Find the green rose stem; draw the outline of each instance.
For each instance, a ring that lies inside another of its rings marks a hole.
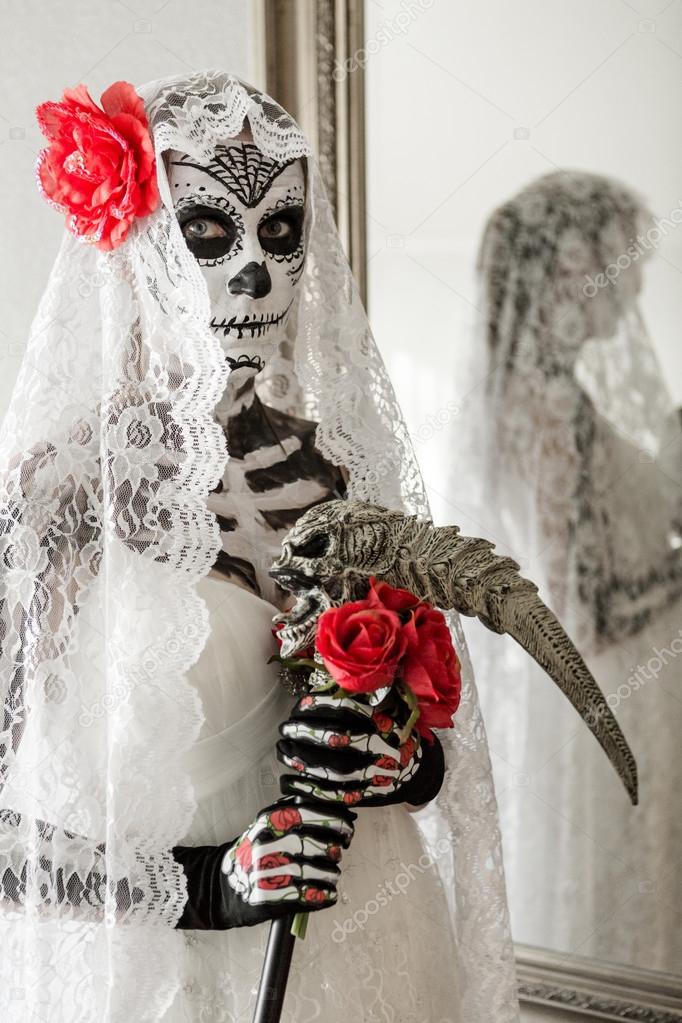
[[[402,681],[395,682],[395,687],[410,709],[410,714],[404,726],[398,732],[401,746],[406,742],[420,714],[420,711],[417,698],[413,691]]]
[[[291,929],[291,934],[297,938],[304,939],[306,935],[308,916],[310,914],[302,913],[296,913],[293,918]]]

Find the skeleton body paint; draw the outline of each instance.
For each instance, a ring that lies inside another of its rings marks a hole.
[[[305,262],[305,175],[301,159],[284,164],[268,158],[249,140],[238,139],[217,147],[211,160],[202,164],[177,150],[168,152],[169,182],[180,226],[207,282],[211,307],[211,328],[219,338],[232,371],[215,415],[224,429],[230,456],[221,482],[209,497],[208,508],[216,514],[224,543],[213,571],[282,607],[288,596],[267,574],[270,565],[279,552],[282,537],[306,508],[346,492],[342,472],[324,459],[315,447],[315,423],[268,408],[257,396],[258,375],[283,339]]]
[[[255,393],[259,364],[243,363],[235,366],[228,379],[228,385],[216,413],[225,433],[230,454],[221,482],[209,497],[208,508],[217,514],[223,545],[213,571],[267,599],[280,608],[289,602],[287,593],[267,574],[272,561],[280,553],[282,537],[307,508],[346,492],[341,470],[325,460],[314,446],[316,423],[284,414],[263,404]]]

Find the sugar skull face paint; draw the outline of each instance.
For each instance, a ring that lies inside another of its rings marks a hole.
[[[210,162],[201,163],[173,149],[168,153],[168,175],[174,204],[185,241],[197,260],[207,282],[211,304],[211,327],[220,338],[230,363],[247,360],[264,364],[282,339],[305,263],[305,178],[302,159],[283,164],[269,158],[251,141],[231,140],[218,146]]]

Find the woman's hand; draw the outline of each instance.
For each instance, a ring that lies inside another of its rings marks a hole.
[[[214,847],[176,847],[173,851],[176,860],[182,863],[187,878],[188,900],[178,927],[198,929],[225,929],[256,924],[292,913],[316,911],[336,903],[342,850],[348,847],[353,836],[356,814],[342,806],[322,806],[307,799],[287,797],[281,799],[261,810],[241,836],[226,845]]]
[[[319,910],[336,902],[342,848],[347,848],[353,835],[355,814],[342,807],[326,807],[303,800],[282,799],[261,811],[253,823],[225,854],[221,867],[223,890],[229,885],[228,895],[240,898],[244,904],[244,923],[253,923],[292,912]]]
[[[422,741],[414,729],[404,743],[400,742],[400,724],[384,710],[378,711],[365,702],[348,697],[341,698],[311,693],[298,700],[288,720],[279,727],[283,738],[277,742],[277,759],[296,773],[282,775],[279,781],[282,793],[305,794],[312,798],[357,806],[377,806],[403,802],[420,806],[435,797],[441,787],[445,769],[443,751],[438,739]]]

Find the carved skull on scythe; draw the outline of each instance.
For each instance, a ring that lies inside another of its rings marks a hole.
[[[637,770],[635,760],[618,724],[587,665],[553,613],[540,599],[536,585],[520,575],[515,560],[492,553],[494,545],[486,539],[462,536],[457,526],[434,527],[430,522],[376,505],[350,500],[331,500],[315,506],[300,517],[282,542],[282,554],[269,573],[298,599],[292,609],[276,617],[284,657],[313,642],[317,620],[323,610],[365,595],[370,575],[409,590],[440,609],[477,617],[494,632],[510,634],[559,686],[598,740],[622,780],[633,803],[637,803]]]

